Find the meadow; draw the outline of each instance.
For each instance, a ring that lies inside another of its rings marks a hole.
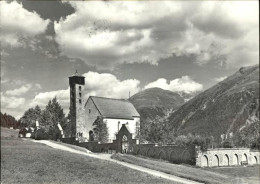
[[[18,132],[14,130],[9,130],[1,127],[1,183],[5,184],[26,183],[40,184],[51,183],[57,183],[61,184],[66,183],[79,184],[83,183],[94,184],[108,183],[115,184],[120,184],[124,183],[129,184],[136,183],[163,184],[174,183],[174,182],[156,177],[124,167],[115,163],[68,152],[51,148],[45,145],[33,142],[29,140],[18,138],[16,134]]]
[[[223,167],[205,168],[201,168],[194,166],[182,164],[176,164],[170,163],[166,161],[140,156],[133,155],[119,154],[113,154],[112,158],[117,160],[126,162],[134,164],[145,167],[151,169],[174,175],[185,178],[205,183],[223,184],[224,183],[241,183],[254,184],[259,183],[260,179],[260,165],[255,166],[239,167]]]

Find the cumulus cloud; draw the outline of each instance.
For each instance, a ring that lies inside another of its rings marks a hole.
[[[83,60],[88,64],[95,65],[99,68],[112,68],[117,64],[123,63],[146,62],[156,65],[159,59],[170,57],[173,53],[177,55],[187,55],[194,54],[198,57],[196,62],[200,65],[212,62],[224,66],[228,66],[235,67],[246,63],[250,64],[258,62],[259,55],[258,52],[259,45],[258,40],[259,36],[258,9],[258,2],[254,1],[238,1],[228,2],[224,1],[194,2],[165,1],[161,2],[151,1],[139,2],[129,1],[125,2],[113,1],[106,2],[102,1],[89,1],[87,2],[73,1],[69,3],[76,9],[74,13],[59,21],[55,22],[56,41],[59,43],[62,54],[66,55],[73,58],[79,58]],[[241,53],[242,58],[237,56],[237,53]],[[156,9],[156,15],[152,10]]]
[[[140,81],[139,81],[135,79],[130,79],[121,81],[117,79],[114,75],[107,73],[102,73],[100,74],[96,72],[89,72],[84,74],[85,78],[85,92],[86,96],[97,96],[113,98],[123,98],[127,99],[129,96],[129,91],[130,91],[132,95],[140,91],[140,86],[139,88]]]
[[[65,90],[60,90],[47,92],[43,92],[36,95],[30,104],[31,107],[38,105],[41,107],[45,107],[48,103],[48,101],[54,99],[52,98],[57,97],[57,101],[60,103],[63,108],[67,108],[68,110],[69,104],[69,88]]]
[[[227,78],[227,76],[222,77],[214,78],[214,81],[219,82],[220,82]]]
[[[6,97],[2,92],[1,94],[1,109],[14,109],[20,107],[20,106],[25,104],[25,98],[17,97]]]
[[[200,91],[203,89],[203,85],[193,80],[188,76],[181,76],[183,77],[179,78],[169,81],[169,84],[166,79],[162,78],[148,84],[144,87],[145,89],[149,88],[158,87],[163,89],[168,90],[175,92],[184,92],[189,94]]]
[[[139,81],[135,79],[130,79],[121,81],[117,79],[114,75],[108,73],[104,73],[98,74],[100,73],[93,72],[89,72],[84,74],[83,76],[85,76],[84,100],[88,100],[87,99],[90,95],[97,96],[112,98],[128,98],[129,92],[130,90],[132,95],[140,91],[139,85]],[[38,105],[43,108],[47,105],[49,100],[54,99],[52,98],[57,97],[57,101],[60,103],[63,108],[65,113],[68,113],[70,100],[69,98],[70,96],[69,88],[65,90],[50,91],[48,92],[43,92],[36,95],[30,104],[31,107]]]
[[[6,91],[7,96],[8,95],[15,96],[19,96],[24,94],[30,90],[32,86],[31,84],[26,84],[28,85],[24,85],[19,88],[18,88],[11,90]]]
[[[46,30],[48,23],[49,25],[49,20],[44,20],[35,12],[29,12],[28,10],[24,9],[21,3],[17,3],[16,1],[9,2],[5,1],[1,1],[0,3],[1,11],[1,32],[0,41],[1,41],[3,45],[10,45],[14,47],[21,46],[21,42],[18,40],[22,37],[31,37],[42,33]]]

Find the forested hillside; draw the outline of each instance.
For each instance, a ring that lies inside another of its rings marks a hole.
[[[11,128],[11,127],[15,129],[21,128],[20,127],[20,122],[16,120],[13,116],[6,114],[5,112],[3,115],[1,111],[1,127]]]

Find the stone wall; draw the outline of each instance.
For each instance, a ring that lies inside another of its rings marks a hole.
[[[195,152],[195,146],[185,147],[173,145],[170,145],[158,146],[154,144],[137,144],[139,145],[134,145],[133,150],[133,154],[135,154],[150,157],[158,159],[161,159],[169,161],[173,163],[185,163],[193,165],[195,165],[196,161]]]
[[[72,144],[79,145],[77,146],[83,147],[93,152],[99,153],[102,152],[112,153],[113,152],[118,152],[122,153],[122,143],[124,135],[126,137],[127,147],[126,151],[127,153],[131,153],[133,152],[133,148],[136,143],[136,139],[132,139],[132,135],[128,130],[124,124],[123,124],[120,130],[116,136],[116,140],[112,140],[114,141],[111,143],[99,143],[95,141],[87,142],[83,142],[75,141],[75,138],[65,138],[61,139],[62,142]]]
[[[216,149],[208,149],[207,151],[203,151],[199,150],[197,152],[196,165],[202,167],[207,167],[226,166],[236,166],[245,164],[252,165],[259,164],[260,155],[260,151],[258,150],[251,150],[248,148],[218,148]]]
[[[114,143],[108,143],[100,144],[97,142],[96,142],[92,141],[94,142],[89,142],[77,143],[78,146],[83,147],[93,152],[98,153],[104,152],[108,153],[114,151],[112,152],[116,152],[116,144]]]

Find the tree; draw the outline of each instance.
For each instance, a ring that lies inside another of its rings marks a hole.
[[[108,142],[108,128],[106,122],[104,122],[102,118],[98,116],[96,120],[94,121],[93,126],[96,127],[92,130],[94,130],[94,136],[96,141],[100,141],[100,142],[104,143]]]
[[[157,116],[152,120],[148,118],[146,120],[142,120],[141,123],[141,129],[140,138],[141,142],[143,142],[147,141],[153,143],[167,143],[168,141],[168,136],[172,133],[166,134],[166,121],[165,119],[158,116]]]
[[[235,147],[245,147],[258,148],[260,144],[259,140],[260,134],[260,120],[253,122],[249,125],[243,129],[239,131],[232,137],[230,141],[232,141]]]
[[[66,120],[65,115],[63,112],[63,110],[59,103],[58,104],[57,99],[56,97],[54,98],[48,102],[48,104],[43,111],[40,120],[40,128],[42,128],[49,134],[49,138],[55,140],[57,140],[61,135],[57,125],[60,123],[61,127],[64,127],[66,123]]]
[[[2,127],[6,127],[8,128],[13,127],[15,129],[20,128],[20,122],[16,120],[13,116],[10,115],[5,113],[3,115],[1,112],[1,125]]]
[[[23,127],[36,127],[35,122],[41,118],[41,110],[39,106],[38,105],[34,107],[36,108],[29,108],[20,119],[21,125]]]
[[[212,147],[213,139],[212,137],[202,137],[199,135],[193,135],[189,133],[188,135],[181,135],[177,137],[176,136],[175,143],[176,145],[183,146],[190,146],[194,145],[196,146],[200,146],[201,149],[204,150],[208,149],[211,145]]]
[[[227,139],[222,143],[222,147],[225,148],[233,148],[233,145],[231,140]]]

